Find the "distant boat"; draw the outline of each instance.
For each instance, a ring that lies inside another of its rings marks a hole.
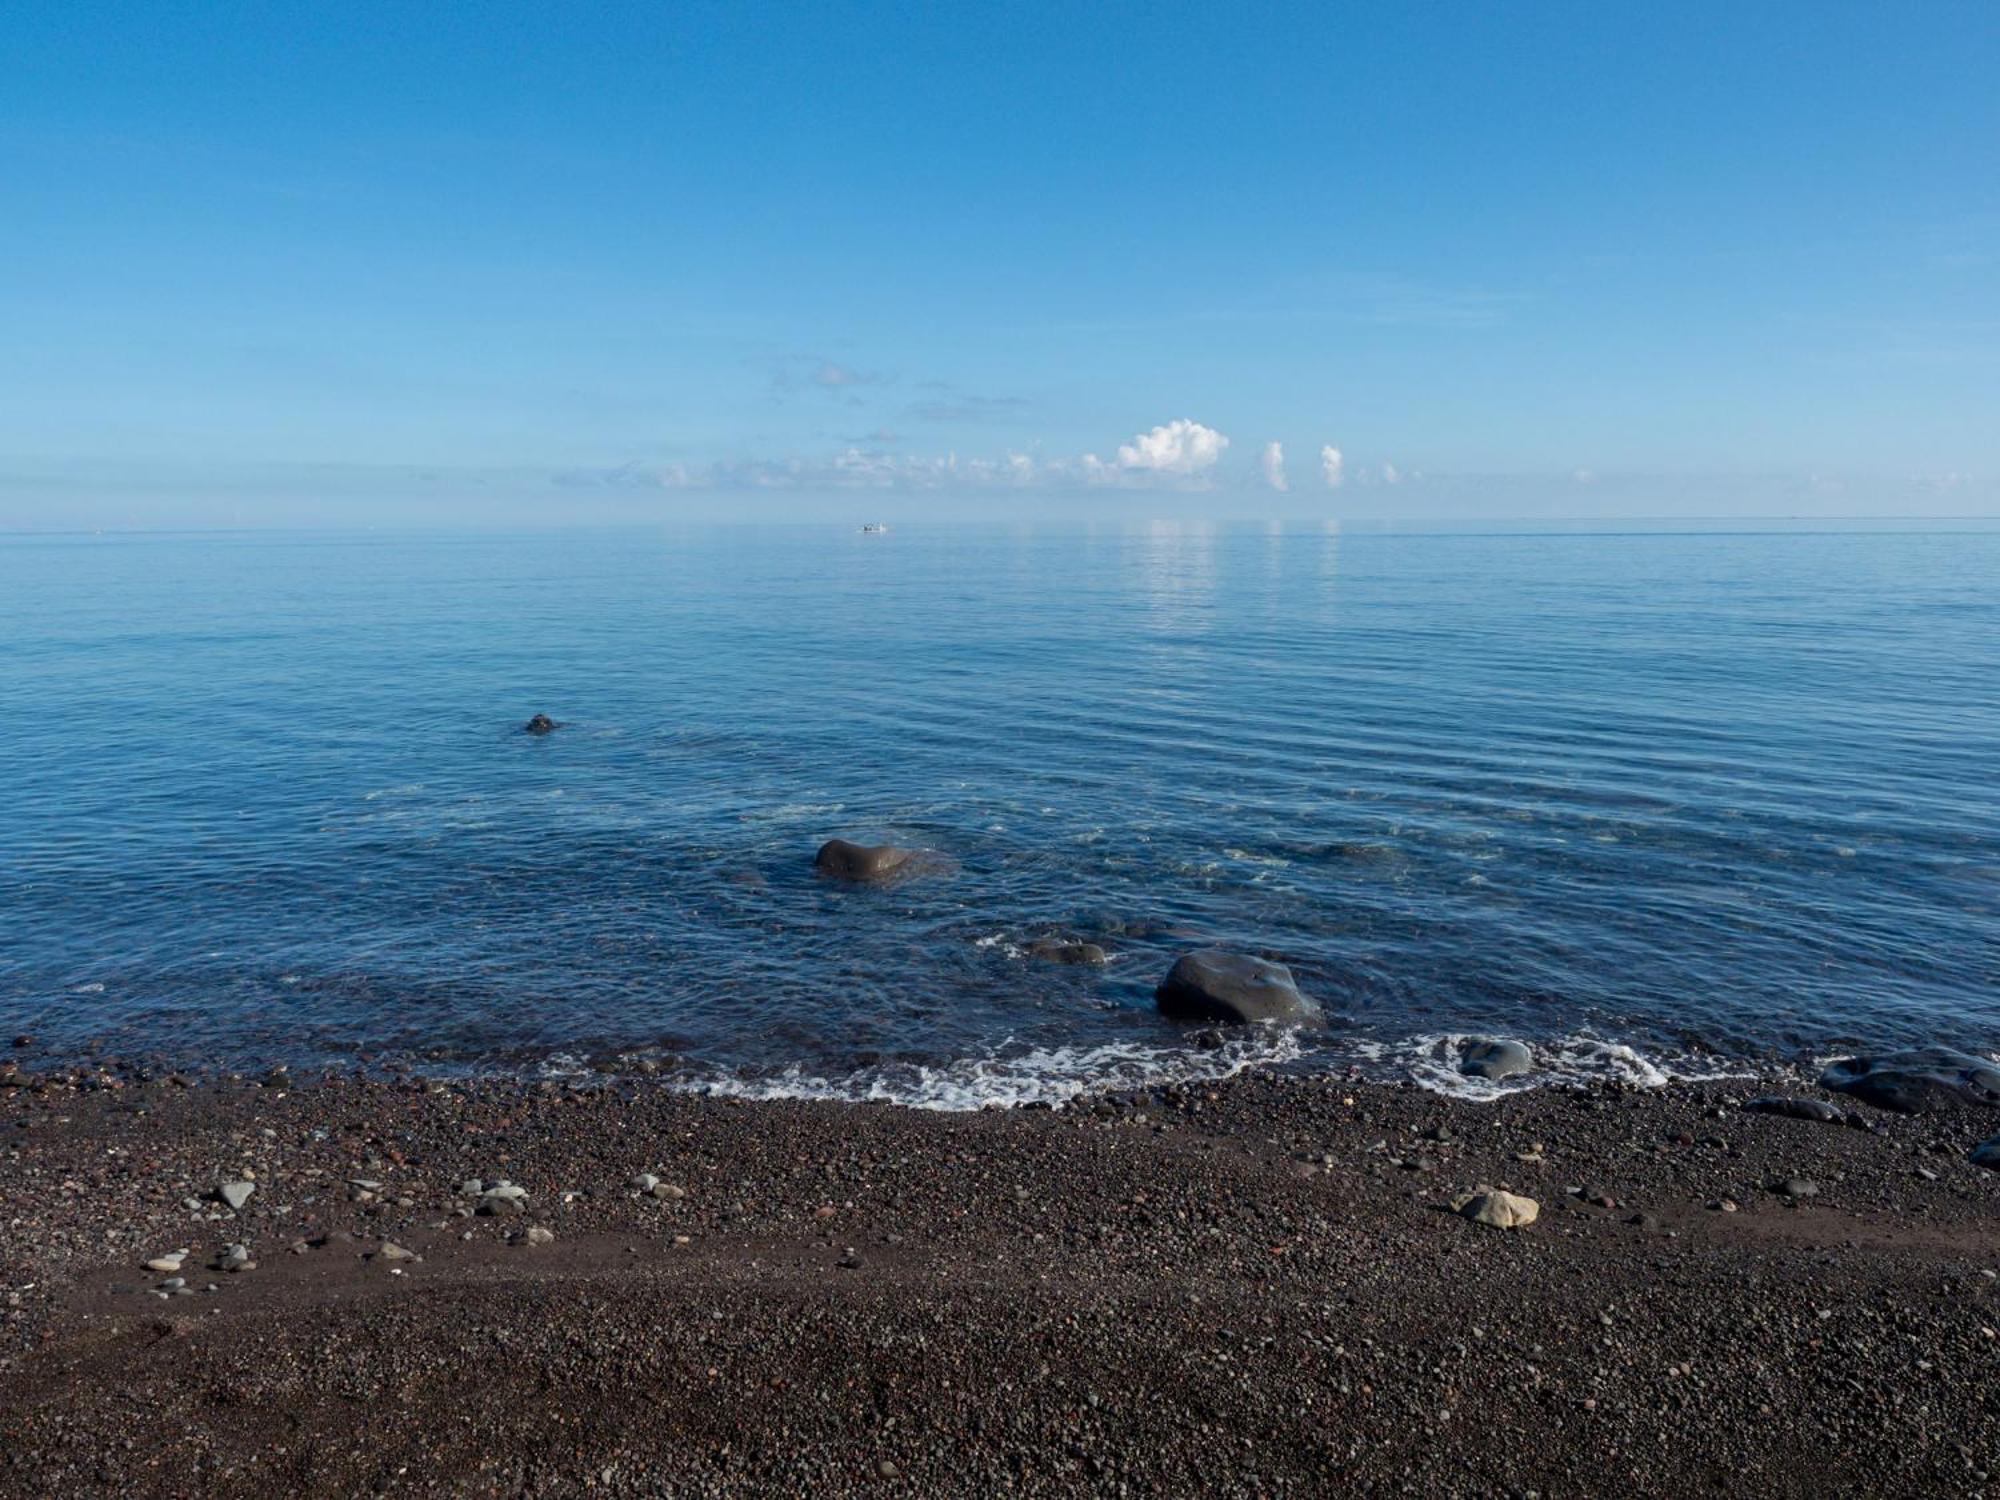
[[[890,527],[885,523],[865,523],[860,530],[865,534],[883,534],[890,532]]]

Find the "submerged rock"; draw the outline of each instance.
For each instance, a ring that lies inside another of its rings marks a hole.
[[[1479,1224],[1504,1229],[1522,1228],[1534,1223],[1539,1215],[1539,1204],[1535,1199],[1498,1189],[1483,1189],[1455,1200],[1453,1207],[1461,1216]]]
[[[1969,1154],[1969,1160],[1974,1164],[1991,1169],[2000,1170],[2000,1135],[1996,1135],[1974,1147]]]
[[[1746,1112],[1761,1113],[1830,1124],[1844,1124],[1848,1119],[1841,1110],[1822,1100],[1771,1095],[1755,1097],[1740,1106]]]
[[[1821,1086],[1833,1091],[1848,1093],[1868,1104],[1900,1113],[1917,1114],[1938,1103],[1966,1102],[1988,1106],[2000,1105],[2000,1064],[1947,1048],[1920,1048],[1873,1057],[1856,1057],[1834,1062],[1822,1073]]]
[[[1318,1004],[1298,991],[1290,969],[1280,964],[1212,948],[1181,955],[1157,989],[1154,997],[1161,1012],[1171,1018],[1234,1025],[1267,1021],[1318,1024],[1324,1020]]]
[[[542,713],[536,713],[524,724],[524,732],[533,735],[545,735],[565,726]]]
[[[1099,944],[1053,938],[1042,938],[1031,943],[1027,951],[1032,957],[1068,965],[1104,965],[1109,960],[1106,952]]]
[[[841,879],[859,882],[878,882],[905,873],[914,873],[925,864],[921,857],[926,851],[892,845],[864,846],[839,837],[822,844],[813,863],[820,872]]]
[[[1533,1054],[1527,1046],[1516,1040],[1481,1039],[1467,1042],[1461,1050],[1459,1069],[1462,1075],[1496,1081],[1529,1072],[1533,1065]]]

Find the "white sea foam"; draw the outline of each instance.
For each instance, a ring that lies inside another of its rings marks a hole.
[[[1582,1085],[1615,1081],[1632,1087],[1659,1088],[1678,1082],[1694,1082],[1752,1076],[1746,1069],[1730,1067],[1710,1058],[1649,1056],[1630,1045],[1582,1033],[1530,1045],[1535,1063],[1530,1072],[1498,1081],[1469,1076],[1459,1070],[1463,1045],[1478,1038],[1469,1033],[1438,1033],[1417,1036],[1399,1043],[1370,1045],[1366,1050],[1369,1059],[1412,1079],[1421,1087],[1457,1098],[1488,1101],[1540,1087]]]
[[[1303,1054],[1296,1032],[1258,1032],[1208,1052],[1184,1046],[1130,1043],[1001,1051],[990,1057],[960,1059],[937,1065],[887,1064],[836,1077],[815,1074],[795,1066],[773,1075],[749,1078],[726,1074],[671,1083],[685,1091],[756,1100],[785,1099],[891,1103],[918,1109],[953,1112],[1037,1104],[1059,1107],[1084,1094],[1225,1079],[1250,1068],[1292,1061]]]

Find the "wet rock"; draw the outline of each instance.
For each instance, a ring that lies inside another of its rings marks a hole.
[[[1843,1112],[1831,1104],[1821,1100],[1772,1095],[1753,1098],[1741,1106],[1745,1112],[1760,1113],[1823,1123],[1842,1124],[1846,1118]]]
[[[1453,1201],[1454,1210],[1472,1222],[1501,1229],[1521,1228],[1534,1223],[1539,1215],[1539,1205],[1534,1199],[1497,1189],[1483,1189]]]
[[[543,713],[535,713],[523,727],[525,733],[538,736],[548,734],[564,726]]]
[[[238,1180],[225,1182],[219,1185],[216,1191],[216,1197],[232,1210],[240,1210],[244,1207],[255,1192],[255,1183]]]
[[[1099,944],[1050,938],[1043,938],[1031,943],[1027,951],[1032,957],[1066,965],[1103,965],[1109,960],[1106,952]]]
[[[1920,1048],[1873,1057],[1855,1057],[1832,1063],[1821,1076],[1821,1087],[1850,1094],[1875,1107],[1906,1114],[1918,1114],[1939,1103],[1966,1102],[1988,1106],[2000,1105],[2000,1064],[1947,1048]]]
[[[923,851],[892,845],[863,846],[839,837],[822,844],[815,857],[814,865],[821,873],[841,879],[859,882],[876,882],[889,879],[901,873],[913,873]]]
[[[1154,995],[1160,1012],[1174,1019],[1235,1025],[1266,1021],[1319,1024],[1324,1020],[1318,1004],[1299,992],[1289,969],[1282,964],[1214,949],[1205,949],[1181,955]]]
[[[1461,1050],[1459,1068],[1462,1075],[1496,1081],[1526,1073],[1533,1067],[1533,1054],[1527,1046],[1517,1041],[1496,1039],[1480,1039],[1467,1042]]]
[[[1974,1164],[2000,1171],[2000,1135],[1996,1135],[1974,1147],[1969,1154],[1969,1160]]]

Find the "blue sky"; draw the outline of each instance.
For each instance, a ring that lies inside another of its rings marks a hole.
[[[110,6],[30,0],[0,24],[0,525],[792,514],[992,515],[1087,507],[1233,514],[2000,513],[2000,9],[1991,4],[1055,5]]]

